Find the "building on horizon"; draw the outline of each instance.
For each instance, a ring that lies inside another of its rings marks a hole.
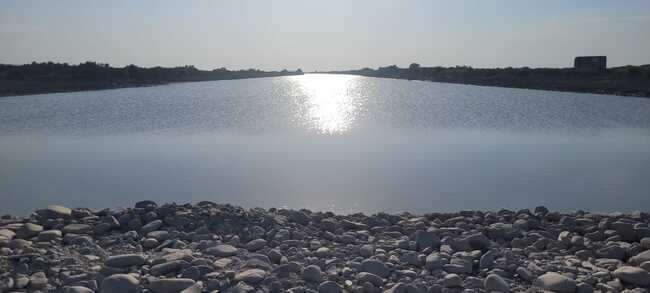
[[[601,70],[605,70],[607,66],[607,56],[579,56],[574,58],[574,68],[579,69]]]

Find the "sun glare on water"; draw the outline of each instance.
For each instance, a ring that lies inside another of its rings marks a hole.
[[[359,110],[362,104],[362,100],[355,90],[359,78],[358,76],[325,74],[307,74],[295,78],[299,92],[304,96],[303,105],[301,105],[305,112],[301,114],[302,120],[306,122],[310,128],[324,134],[338,134],[349,131],[358,115]]]

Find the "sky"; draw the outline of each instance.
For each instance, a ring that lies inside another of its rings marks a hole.
[[[388,1],[382,0],[338,0],[318,1],[286,0],[180,1],[146,0],[133,1],[121,0],[102,1],[84,0],[1,0],[0,5],[0,63],[15,64],[47,61],[75,63],[94,61],[119,66],[134,64],[145,67],[191,65],[201,69],[224,67],[231,69],[259,68],[264,70],[301,69],[308,71],[371,68],[395,64],[404,68],[414,61],[424,66],[521,67],[570,67],[576,55],[608,55],[608,66],[650,64],[650,0],[644,0],[421,0]]]

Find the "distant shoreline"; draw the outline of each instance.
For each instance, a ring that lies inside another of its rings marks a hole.
[[[408,68],[400,68],[395,65],[376,69],[365,68],[358,70],[317,72],[312,73],[349,74],[370,77],[428,81],[447,83],[566,92],[586,93],[650,98],[650,65],[615,67],[600,71],[594,70],[580,70],[571,68],[473,68],[465,66],[449,67],[421,67],[414,63]],[[74,65],[47,62],[22,65],[0,65],[0,97],[125,88],[147,87],[182,82],[227,80],[298,75],[304,74],[301,70],[291,71],[262,71],[254,69],[233,71],[222,68],[209,71],[196,69],[192,66],[165,68],[161,67],[143,68],[132,65],[121,68],[110,67],[106,64],[90,62]]]
[[[257,77],[247,77],[227,79],[198,80],[186,81],[176,81],[151,83],[129,84],[124,84],[100,86],[92,86],[76,88],[68,88],[57,90],[44,91],[40,92],[7,93],[0,93],[0,98],[11,97],[16,97],[34,95],[50,94],[61,93],[68,93],[105,90],[134,88],[151,87],[181,83],[196,82],[219,81],[232,80],[251,79],[271,77],[276,77],[274,76],[259,76]],[[276,75],[279,76],[289,76],[287,75]],[[294,73],[289,75],[295,75]]]
[[[66,63],[35,63],[20,65],[12,65],[0,64],[0,97],[93,90],[154,86],[180,82],[190,82],[239,79],[297,75],[304,74],[300,69],[293,71],[284,70],[280,71],[263,71],[256,69],[239,70],[235,71],[222,68],[211,70],[200,70],[190,65],[186,66],[165,68],[161,67],[144,68],[132,65],[119,68],[100,63],[88,62],[77,65],[70,65]]]
[[[376,70],[368,68],[357,70],[320,72],[319,73],[342,74],[349,74],[370,77],[402,79],[485,86],[568,92],[601,94],[650,98],[650,65],[615,67],[600,71],[596,70],[582,70],[570,68],[473,68],[465,66],[449,67],[421,67],[414,63],[408,68],[400,68],[396,66],[381,67]]]
[[[103,86],[99,86],[95,87],[93,86],[78,88],[67,88],[58,90],[38,91],[30,92],[10,93],[4,92],[0,93],[0,98],[9,97],[16,97],[32,95],[62,93],[83,92],[88,91],[107,90],[116,89],[131,88],[150,87],[170,84],[174,82],[169,82],[167,83],[154,83],[132,84],[111,85]]]

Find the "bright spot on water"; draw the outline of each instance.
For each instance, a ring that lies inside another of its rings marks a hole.
[[[362,100],[359,94],[355,90],[361,77],[348,75],[314,74],[307,74],[302,76],[294,77],[296,90],[305,97],[299,102],[304,104],[300,106],[306,111],[300,114],[302,120],[308,124],[308,127],[324,134],[338,134],[348,131],[352,127],[355,120],[362,105]]]

